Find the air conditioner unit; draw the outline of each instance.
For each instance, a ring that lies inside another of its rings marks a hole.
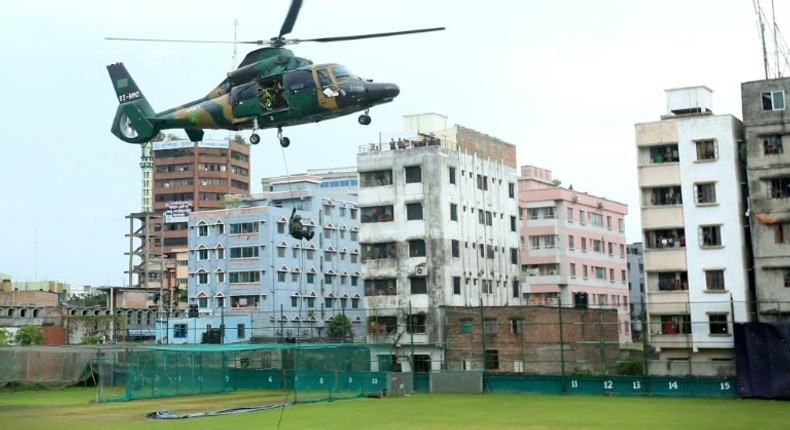
[[[427,267],[421,266],[415,268],[415,275],[417,276],[424,277],[428,275],[428,272]]]
[[[202,181],[201,184],[202,186],[206,186],[207,184],[207,182],[206,181]]]
[[[549,270],[549,272],[548,272],[550,276],[553,276],[557,274],[556,270]]]
[[[310,334],[310,330],[308,329],[304,329],[303,331],[303,335],[308,335]]]

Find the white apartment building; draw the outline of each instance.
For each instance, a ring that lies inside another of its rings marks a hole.
[[[530,305],[573,306],[580,308],[616,309],[618,313],[618,329],[620,342],[629,342],[631,338],[625,232],[626,205],[612,200],[556,185],[549,170],[527,165],[521,167],[521,174],[518,179],[519,204],[523,221],[521,232],[521,259],[525,302]]]
[[[658,121],[635,124],[635,134],[638,158],[638,183],[640,195],[644,253],[645,287],[648,342],[660,359],[651,363],[650,374],[715,375],[720,371],[733,372],[733,323],[749,321],[749,285],[747,269],[750,260],[745,231],[745,210],[738,147],[743,138],[742,122],[731,115],[714,115],[711,110],[712,91],[705,86],[667,90],[667,113]]]
[[[404,116],[408,138],[385,145],[366,145],[358,156],[360,225],[360,241],[370,342],[390,344],[395,353],[394,359],[405,371],[409,368],[419,371],[438,369],[443,359],[443,306],[497,306],[521,304],[518,252],[519,248],[516,161],[516,146],[459,125],[445,128],[446,118],[436,114]],[[381,353],[391,354],[389,345]]]

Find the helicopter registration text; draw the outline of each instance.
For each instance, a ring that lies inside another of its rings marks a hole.
[[[136,91],[131,93],[123,94],[118,96],[119,100],[119,102],[123,102],[132,100],[140,97],[140,91]]]

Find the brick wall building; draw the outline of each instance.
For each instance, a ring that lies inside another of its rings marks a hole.
[[[581,309],[535,306],[504,306],[479,308],[463,307],[445,307],[447,327],[445,362],[449,370],[483,369],[487,371],[538,374],[559,374],[564,369],[568,373],[612,373],[616,361],[620,358],[619,345],[618,317],[616,309]]]

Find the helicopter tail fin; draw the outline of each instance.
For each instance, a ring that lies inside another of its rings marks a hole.
[[[122,63],[116,63],[107,66],[120,105],[117,109],[111,130],[113,134],[123,141],[130,143],[145,143],[157,135],[161,129],[150,120],[155,118],[156,114]]]

